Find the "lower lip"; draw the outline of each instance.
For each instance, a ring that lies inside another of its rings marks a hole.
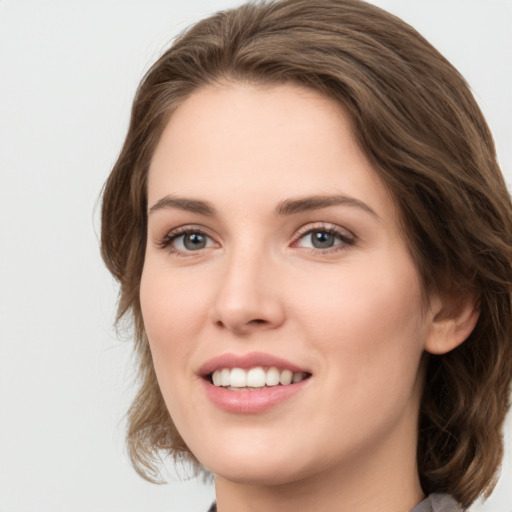
[[[281,385],[252,390],[232,391],[222,387],[215,386],[207,380],[203,379],[202,382],[207,396],[213,404],[224,411],[242,414],[250,414],[261,413],[279,405],[301,391],[309,380],[308,378],[300,382],[288,385]]]

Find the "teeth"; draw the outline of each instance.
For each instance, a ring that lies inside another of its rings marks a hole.
[[[303,372],[293,372],[287,369],[281,371],[275,367],[271,367],[266,370],[262,367],[255,367],[248,370],[238,368],[215,370],[211,376],[213,384],[218,387],[237,388],[255,388],[270,387],[280,385],[288,385],[292,383],[297,383],[305,379],[308,374]]]
[[[230,378],[231,371],[228,369],[224,369],[220,372],[219,372],[221,375],[221,386],[229,386],[231,381],[231,376]]]
[[[215,371],[212,376],[212,380],[214,385],[216,386],[220,386],[222,385],[221,376],[221,372],[217,371]]]
[[[265,383],[268,386],[275,386],[279,384],[280,377],[280,373],[278,369],[274,367],[272,367],[266,372]]]
[[[283,385],[288,385],[292,383],[293,377],[293,373],[289,370],[283,370],[280,375],[280,384]]]
[[[305,378],[305,373],[304,375],[301,371],[300,373],[294,373],[292,377],[292,383],[297,383],[301,381]]]
[[[239,388],[242,387],[246,387],[247,385],[247,373],[245,370],[238,368],[234,368],[231,370],[230,377],[230,386]]]
[[[247,373],[247,387],[261,387],[265,386],[266,376],[265,371],[260,367],[250,369]]]

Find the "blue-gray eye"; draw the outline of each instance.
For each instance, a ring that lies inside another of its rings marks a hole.
[[[301,236],[297,244],[299,247],[320,250],[325,250],[340,246],[354,245],[354,241],[353,237],[347,233],[347,232],[335,229],[322,229],[313,229],[308,231]]]
[[[316,231],[309,234],[310,238],[311,244],[314,248],[323,249],[330,248],[334,246],[336,241],[336,238],[334,234],[322,231]]]
[[[175,244],[182,237],[182,244],[185,249],[190,251],[199,250],[205,248],[207,244],[207,237],[199,233],[188,233],[177,238]]]
[[[215,244],[213,240],[208,236],[200,231],[192,230],[184,231],[169,235],[162,241],[161,246],[164,247],[168,247],[173,253],[184,253],[198,251],[213,247]]]

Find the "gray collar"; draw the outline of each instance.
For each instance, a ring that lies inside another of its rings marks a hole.
[[[461,512],[461,510],[454,498],[452,496],[445,494],[430,494],[429,496],[413,508],[410,512]]]
[[[461,512],[461,511],[453,497],[446,494],[431,494],[425,499],[413,508],[410,512]],[[216,512],[217,510],[216,505],[214,502],[208,512]]]

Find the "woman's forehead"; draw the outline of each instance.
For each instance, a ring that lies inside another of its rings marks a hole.
[[[202,88],[192,95],[175,111],[163,132],[154,154],[149,172],[148,201],[150,206],[163,195],[172,194],[217,198],[250,192],[264,198],[272,198],[275,202],[294,197],[317,195],[342,195],[372,202],[389,202],[389,195],[373,167],[355,139],[349,117],[335,101],[312,90],[289,84],[265,87],[251,85],[229,84],[224,86]]]

